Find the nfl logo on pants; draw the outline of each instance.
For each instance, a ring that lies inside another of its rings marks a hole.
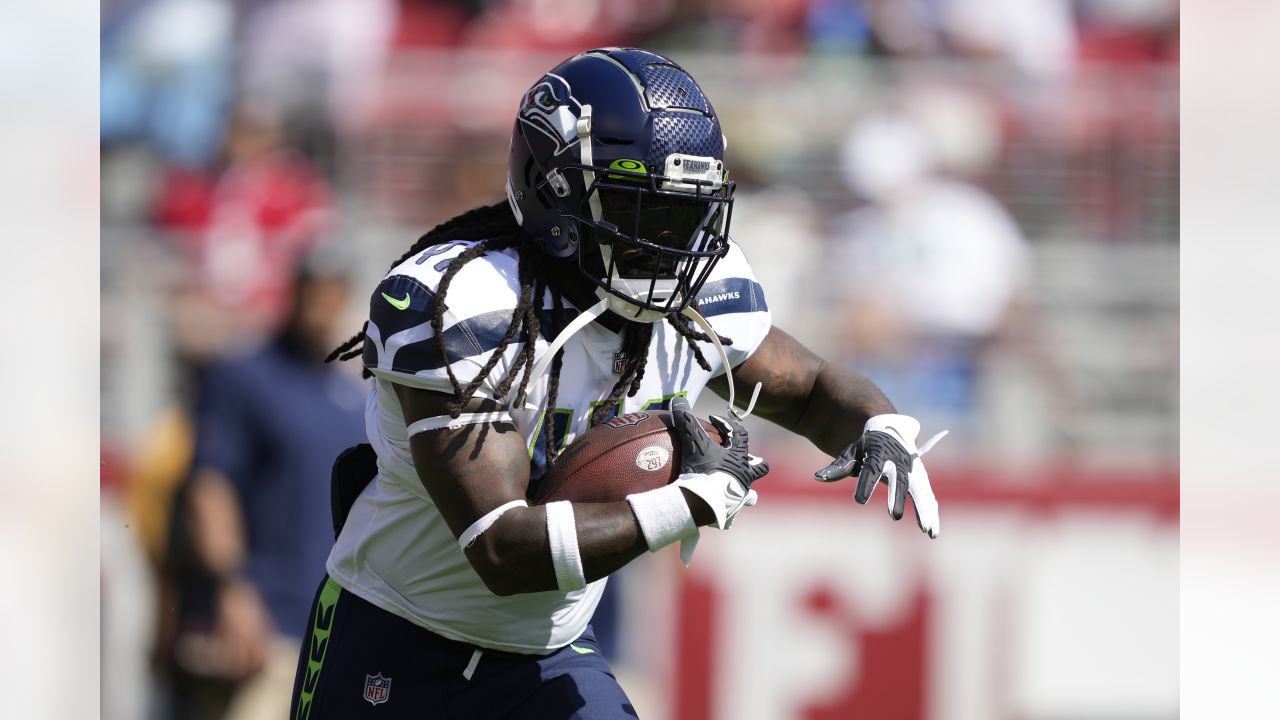
[[[379,673],[376,675],[366,675],[363,698],[373,705],[376,705],[387,701],[389,697],[390,687],[392,679],[388,677],[384,677]]]

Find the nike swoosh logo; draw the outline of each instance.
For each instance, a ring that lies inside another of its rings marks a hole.
[[[398,310],[405,310],[409,307],[411,300],[410,295],[407,291],[402,300],[398,300],[384,293],[380,295],[390,304]]]
[[[575,652],[579,654],[592,654],[596,651],[590,648],[581,648],[573,644],[570,644],[569,647]]]

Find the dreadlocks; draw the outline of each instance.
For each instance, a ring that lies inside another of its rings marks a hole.
[[[447,240],[479,240],[492,237],[516,237],[519,231],[519,227],[509,209],[502,204],[475,208],[438,225],[419,238],[404,254],[390,265],[388,272],[423,250]],[[367,329],[367,320],[360,330],[332,351],[325,359],[326,363],[337,360],[345,361],[360,355],[362,351]],[[367,379],[372,375],[365,369],[363,376]],[[437,305],[443,308],[443,299]]]
[[[506,201],[470,210],[439,225],[424,234],[389,268],[394,268],[425,249],[448,241],[465,240],[478,241],[449,262],[437,288],[430,320],[435,337],[444,338],[445,297],[455,277],[466,264],[490,251],[516,249],[519,255],[518,278],[521,293],[506,332],[479,372],[464,386],[455,375],[444,342],[437,343],[440,356],[455,392],[448,409],[455,419],[497,365],[512,342],[518,338],[524,347],[496,388],[497,397],[505,397],[514,385],[519,388],[514,404],[523,405],[533,368],[536,340],[542,330],[541,300],[550,288],[552,305],[550,337],[555,337],[567,324],[563,298],[555,287],[548,285],[543,255],[521,229]],[[593,426],[611,416],[619,406],[624,391],[629,398],[638,392],[646,367],[653,326],[647,323],[626,323],[621,350],[626,359],[621,374],[605,401],[595,406],[589,424]],[[552,359],[546,406],[542,420],[546,462],[553,463],[559,449],[554,420],[563,358],[563,348]],[[686,317],[668,314],[666,321],[686,340],[701,368],[710,372],[711,367],[696,343],[711,341],[707,335],[691,327]],[[360,330],[326,356],[325,362],[343,361],[362,355],[368,322]],[[717,337],[723,345],[733,344],[729,338]],[[363,377],[372,377],[366,368]]]

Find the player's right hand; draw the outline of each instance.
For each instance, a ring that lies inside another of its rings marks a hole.
[[[714,442],[699,422],[686,398],[677,397],[672,400],[670,407],[682,454],[682,473],[674,483],[701,499],[714,516],[713,521],[698,512],[698,508],[690,506],[700,524],[712,524],[722,529],[728,529],[742,508],[755,505],[758,498],[751,485],[769,472],[767,461],[748,452],[748,432],[741,423],[716,416],[708,417],[723,438],[723,444]]]

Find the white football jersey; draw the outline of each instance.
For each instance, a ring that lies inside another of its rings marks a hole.
[[[604,588],[604,578],[574,592],[551,591],[502,597],[491,593],[471,566],[416,473],[410,454],[406,425],[392,383],[454,393],[430,319],[438,286],[446,265],[473,242],[459,241],[427,248],[391,270],[372,295],[363,362],[376,378],[366,406],[366,432],[378,456],[379,474],[357,499],[327,562],[328,574],[345,589],[388,611],[446,637],[487,648],[520,653],[545,653],[572,642],[584,631]],[[443,340],[453,374],[463,385],[476,376],[504,336],[519,296],[517,251],[491,251],[462,267],[447,290]],[[565,344],[556,405],[554,437],[564,446],[586,430],[593,408],[607,397],[618,378],[614,362],[622,337],[592,322]],[[734,343],[725,348],[733,366],[742,362],[758,347],[771,326],[765,297],[738,245],[731,243],[730,253],[718,263],[699,294],[699,310],[719,333]],[[700,347],[712,370],[700,369],[686,340],[666,322],[655,324],[646,369],[638,394],[624,398],[622,412],[666,408],[671,398],[683,394],[693,403],[711,378],[724,373],[721,360],[711,344]],[[546,469],[541,410],[512,409],[512,419],[530,451],[532,498]],[[517,337],[476,392],[490,398],[524,346]],[[550,294],[543,298],[542,334],[536,341],[536,359],[542,359],[553,336]],[[529,403],[545,409],[550,370],[529,382]],[[578,313],[565,301],[566,315],[554,327],[561,327]]]

